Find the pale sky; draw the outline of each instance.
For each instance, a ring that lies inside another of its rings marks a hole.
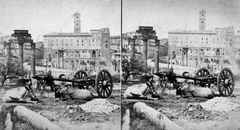
[[[90,32],[90,29],[98,29],[107,27],[110,28],[110,35],[120,35],[121,23],[121,0],[0,0],[0,35],[7,34],[12,34],[14,29],[27,29],[32,35],[34,41],[39,41],[43,40],[43,35],[52,32],[73,32],[73,14],[77,11],[81,13],[81,22],[82,32]],[[178,30],[176,29],[198,30],[199,11],[202,9],[206,9],[206,30],[213,30],[217,27],[221,27],[234,26],[235,34],[240,30],[240,0],[122,0],[123,6],[122,8],[123,12],[122,18],[123,32],[135,31],[140,26],[153,26],[159,38],[167,38],[169,30]]]
[[[43,35],[52,32],[73,32],[73,14],[78,11],[81,15],[81,22],[82,32],[90,32],[91,29],[110,28],[110,35],[120,35],[121,23],[121,0],[0,0],[0,35],[12,34],[14,29],[24,29],[28,30],[31,34],[34,41],[39,41],[43,40]]]
[[[187,29],[188,30],[198,30],[199,26],[199,11],[205,8],[206,12],[206,30],[213,30],[218,27],[234,26],[235,34],[240,34],[236,32],[240,31],[240,0],[123,0],[123,32],[134,31],[138,29],[138,26],[152,26],[156,31],[158,38],[168,38],[168,31],[180,29],[183,30]]]

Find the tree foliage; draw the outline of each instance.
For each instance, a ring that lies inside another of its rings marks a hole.
[[[130,75],[135,75],[140,74],[146,72],[150,70],[150,68],[148,68],[144,67],[144,63],[142,59],[138,57],[137,58],[135,54],[130,60],[130,61],[126,59],[123,59],[122,62],[122,72],[123,74],[124,82],[127,82],[127,78],[128,79]]]
[[[127,53],[127,49],[122,46],[121,45],[121,49],[122,53]]]
[[[18,60],[16,59],[11,58],[9,62],[7,64],[5,59],[5,61],[0,63],[0,71],[1,83],[2,87],[7,79],[15,78],[19,76],[23,76],[27,74],[28,72],[25,70],[21,70],[20,64]]]

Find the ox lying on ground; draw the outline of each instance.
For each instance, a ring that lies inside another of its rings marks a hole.
[[[94,96],[90,91],[83,89],[74,88],[70,85],[62,85],[64,86],[60,86],[60,89],[59,87],[56,94],[58,94],[54,96],[57,97],[58,97],[63,100],[69,100],[67,99],[78,100],[84,100],[88,101],[93,99],[94,97]]]
[[[216,95],[215,94],[210,88],[206,87],[204,87],[206,88],[195,85],[186,83],[184,84],[180,87],[182,97],[195,97],[208,98],[212,98]]]
[[[34,102],[39,101],[36,97],[32,88],[31,87],[31,82],[29,79],[28,83],[27,81],[25,87],[19,87],[7,90],[4,96],[3,97],[3,102],[25,102],[36,103]],[[28,96],[31,100],[32,101],[28,101],[25,99],[27,99]]]
[[[159,99],[154,97],[157,96],[157,91],[156,93],[155,89],[158,85],[158,83],[159,77],[155,75],[147,77],[147,83],[138,84],[134,85],[128,87],[124,94],[124,98],[133,99],[143,99],[156,100]]]

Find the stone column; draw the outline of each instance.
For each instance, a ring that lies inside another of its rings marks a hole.
[[[60,52],[58,50],[57,55],[57,68],[60,68]]]
[[[6,42],[6,46],[7,54],[7,58],[6,61],[7,59],[6,63],[10,62],[11,58],[11,42]]]
[[[19,59],[20,65],[20,69],[23,70],[23,44],[25,43],[18,43],[19,45]]]
[[[204,54],[204,50],[202,50],[202,66],[204,66],[204,62],[205,58]]]
[[[76,66],[76,51],[73,51],[74,57],[74,62],[73,65],[74,63],[73,68],[77,67]]]
[[[201,54],[199,49],[197,52],[197,59],[198,57],[197,62],[198,63],[196,67],[198,67],[200,64]]]
[[[64,69],[64,51],[60,52],[62,53],[62,59],[61,57],[62,65],[62,69]]]
[[[188,49],[185,50],[186,54],[186,66],[188,66]]]
[[[159,72],[159,55],[160,51],[159,53],[160,50],[159,45],[159,41],[157,38],[155,41],[155,70],[154,68],[155,72],[155,73]]]
[[[147,43],[148,39],[143,39],[143,57],[144,63],[144,67],[147,67]]]
[[[31,77],[35,76],[35,43],[32,42],[31,45],[31,53],[32,51],[31,56]]]
[[[184,65],[184,49],[182,47],[182,65]]]

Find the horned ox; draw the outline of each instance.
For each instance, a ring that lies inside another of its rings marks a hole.
[[[72,87],[71,84],[68,83],[64,81],[57,81],[59,82],[55,82],[55,84],[57,87],[55,91],[55,97],[64,100],[70,99],[75,100],[92,100],[94,96],[93,95],[90,91],[76,88]],[[67,77],[64,75],[60,75],[59,78],[63,78],[63,79]]]
[[[159,77],[155,75],[151,75],[146,77],[147,81],[146,83],[139,84],[133,85],[128,87],[126,91],[124,93],[124,98],[133,99],[143,99],[156,100],[159,99],[154,97],[157,96],[157,91],[156,93],[155,89],[158,85],[158,83]]]
[[[33,90],[31,86],[32,85],[31,80],[27,80],[27,82],[25,79],[25,87],[19,87],[10,89],[6,91],[2,99],[4,103],[5,102],[25,102],[36,103],[34,102],[39,101],[36,97],[36,95],[35,95]],[[29,101],[25,100],[27,99],[28,96],[31,100]]]
[[[69,100],[67,99],[78,100],[86,100],[88,101],[93,99],[94,97],[94,95],[89,91],[85,89],[81,89],[75,88],[70,85],[63,85],[65,86],[60,86],[62,87],[58,88],[57,92],[58,90],[58,97],[63,100]]]
[[[206,87],[201,87],[196,85],[185,83],[180,87],[182,97],[195,97],[208,98],[212,98],[216,95],[215,94],[210,88]]]

